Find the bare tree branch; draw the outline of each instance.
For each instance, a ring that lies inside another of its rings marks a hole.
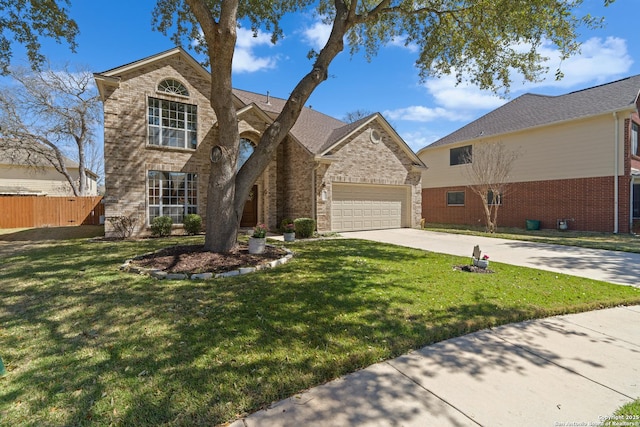
[[[462,158],[465,164],[464,173],[469,183],[468,187],[481,198],[485,215],[486,227],[487,232],[494,233],[497,228],[498,211],[503,198],[508,191],[510,183],[510,175],[515,162],[519,156],[519,152],[508,149],[502,142],[483,142],[473,145],[472,150],[467,151]]]
[[[50,68],[35,73],[23,68],[12,69],[13,84],[0,88],[0,146],[10,159],[23,162],[33,167],[41,166],[44,160],[66,178],[76,196],[85,195],[87,190],[87,169],[86,149],[95,145],[95,126],[101,123],[101,108],[92,73],[86,70],[71,70],[66,66],[60,71],[55,71]],[[77,181],[68,170],[66,156],[78,162],[79,176]]]

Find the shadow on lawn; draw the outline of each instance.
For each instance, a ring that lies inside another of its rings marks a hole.
[[[0,336],[8,376],[0,380],[0,414],[10,420],[62,425],[102,424],[135,425],[212,425],[226,422],[300,391],[422,345],[489,326],[534,317],[535,311],[499,308],[477,293],[472,304],[457,304],[435,311],[415,314],[402,307],[423,296],[425,283],[403,281],[400,269],[412,262],[417,265],[428,262],[432,254],[365,242],[345,240],[296,245],[297,256],[290,263],[275,270],[230,279],[207,281],[159,281],[118,271],[124,258],[157,248],[158,242],[85,243],[31,251],[14,257],[0,273],[0,322],[7,332]],[[515,364],[504,369],[518,369]]]

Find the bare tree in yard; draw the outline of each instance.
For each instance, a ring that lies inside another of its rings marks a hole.
[[[99,166],[101,162],[96,157],[95,129],[101,122],[101,106],[92,73],[85,70],[70,71],[66,66],[62,71],[54,71],[50,69],[35,72],[22,68],[11,69],[11,73],[14,83],[0,88],[0,151],[5,159],[18,159],[34,167],[41,166],[43,161],[52,166],[66,178],[75,196],[85,195],[87,188],[87,166]],[[65,157],[69,157],[78,162],[79,175],[77,180],[68,169]]]
[[[357,121],[366,117],[370,116],[373,112],[367,110],[357,109],[357,110],[349,112],[344,116],[343,121],[347,123],[353,123]]]
[[[417,47],[418,55],[416,62],[421,78],[454,73],[458,81],[469,80],[481,88],[495,91],[508,90],[515,73],[527,80],[538,80],[546,70],[539,49],[550,42],[557,47],[563,59],[576,52],[580,46],[576,41],[578,26],[598,26],[600,21],[588,15],[576,16],[584,0],[533,0],[509,1],[485,0],[157,0],[153,15],[153,26],[165,34],[172,32],[172,39],[176,44],[190,46],[197,52],[205,54],[211,70],[210,100],[218,125],[217,142],[223,157],[211,169],[207,195],[207,217],[205,247],[214,252],[228,252],[235,246],[238,227],[245,201],[254,183],[267,166],[273,153],[295,124],[303,107],[313,92],[328,77],[330,63],[345,49],[345,42],[352,54],[362,48],[370,60],[380,47],[398,39]],[[322,49],[307,56],[311,61],[308,72],[298,83],[292,82],[293,88],[280,114],[265,131],[248,161],[237,171],[236,165],[239,149],[239,132],[232,88],[232,62],[239,25],[249,27],[256,33],[262,29],[271,32],[274,44],[284,33],[280,21],[289,13],[314,14],[331,26],[330,36]],[[63,0],[45,2],[57,7],[48,14],[33,14],[57,30],[66,27],[77,30],[57,3],[68,3]],[[23,0],[0,0],[0,5],[13,12],[20,6],[40,3]],[[11,50],[0,41],[0,55]],[[26,25],[42,29],[42,21],[38,26],[27,20]],[[4,31],[7,24],[0,19],[0,29]],[[50,33],[59,40],[61,33],[57,31]],[[9,22],[16,21],[14,14],[9,16]],[[68,39],[73,46],[74,33]],[[602,0],[608,5],[612,0]]]
[[[509,150],[502,142],[482,142],[474,145],[472,151],[467,151],[463,156],[463,163],[467,164],[464,171],[470,183],[468,187],[481,198],[485,217],[486,231],[493,234],[497,229],[499,208],[503,197],[508,191],[510,174],[514,164],[519,155],[517,151]]]

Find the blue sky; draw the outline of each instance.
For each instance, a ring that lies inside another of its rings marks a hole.
[[[605,9],[602,0],[585,0],[584,12],[605,18],[606,27],[596,30],[582,30],[579,40],[583,43],[581,54],[563,62],[553,59],[549,62],[550,74],[546,80],[537,84],[515,82],[507,100],[464,83],[456,87],[453,77],[433,78],[421,83],[415,65],[416,51],[400,44],[384,47],[370,63],[366,61],[363,54],[352,56],[346,51],[340,54],[330,68],[330,76],[312,95],[307,105],[323,113],[342,119],[347,113],[359,110],[383,113],[405,141],[416,151],[525,92],[556,95],[597,85],[640,73],[640,45],[635,34],[640,3],[636,0],[619,0]],[[95,72],[100,72],[173,48],[170,38],[151,29],[151,13],[155,1],[94,1],[73,1],[70,14],[79,23],[78,52],[72,54],[66,46],[50,42],[43,43],[43,52],[54,65],[65,63],[83,65]],[[275,45],[270,44],[268,33],[255,38],[247,31],[240,29],[234,63],[234,87],[259,93],[270,92],[272,96],[286,98],[295,85],[310,68],[311,62],[305,56],[311,48],[318,48],[328,35],[328,29],[312,16],[301,15],[287,18],[284,38]],[[14,64],[24,63],[24,54],[19,48],[14,53]],[[554,73],[559,64],[565,78],[555,82]],[[547,46],[544,53],[552,59],[557,55],[552,46]]]

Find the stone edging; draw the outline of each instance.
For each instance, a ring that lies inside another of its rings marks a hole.
[[[162,270],[132,266],[130,262],[154,253],[149,253],[127,260],[120,266],[120,270],[136,274],[146,274],[154,278],[161,280],[183,280],[190,279],[192,280],[231,277],[246,274],[277,267],[277,266],[286,264],[293,256],[292,251],[284,247],[281,248],[285,250],[286,255],[282,258],[252,267],[245,267],[235,270],[222,273],[204,272],[206,273],[197,273],[189,275],[185,273],[168,273]]]

